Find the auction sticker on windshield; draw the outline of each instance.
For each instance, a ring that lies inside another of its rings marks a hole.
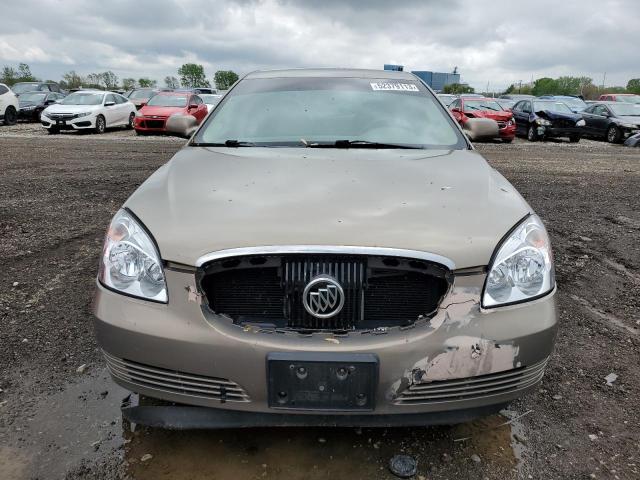
[[[401,91],[407,91],[418,92],[419,90],[417,86],[413,84],[399,83],[377,82],[371,82],[370,84],[373,90]]]

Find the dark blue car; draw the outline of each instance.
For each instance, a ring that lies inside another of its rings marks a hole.
[[[542,139],[567,137],[571,143],[579,142],[584,132],[585,121],[582,115],[574,113],[564,102],[552,100],[532,99],[525,99],[516,103],[512,109],[514,119],[516,123],[516,135],[526,136],[530,142]]]

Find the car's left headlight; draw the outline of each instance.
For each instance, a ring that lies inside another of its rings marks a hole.
[[[551,125],[551,122],[548,120],[540,117],[535,120],[538,125],[543,126],[547,126]]]
[[[495,254],[491,263],[485,284],[482,301],[482,307],[489,308],[531,300],[550,292],[555,287],[555,274],[550,243],[546,229],[537,215],[530,215],[523,221],[505,238]]]
[[[129,211],[123,209],[118,211],[111,223],[105,239],[99,274],[99,280],[107,287],[131,296],[166,303],[168,299],[166,285],[162,263],[158,250],[149,233]]]
[[[582,127],[586,125],[586,123],[584,119],[581,119],[577,121],[576,124],[577,127]]]

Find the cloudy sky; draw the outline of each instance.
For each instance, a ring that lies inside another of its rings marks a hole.
[[[411,0],[407,1],[357,0],[113,0],[100,2],[87,0],[18,0],[2,2],[0,32],[0,66],[27,62],[37,77],[58,80],[65,71],[74,70],[82,74],[111,70],[121,78],[147,76],[161,81],[167,75],[176,75],[177,67],[186,62],[202,63],[209,78],[218,69],[231,69],[241,74],[257,69],[291,67],[327,66],[381,68],[384,63],[402,63],[406,70],[450,71],[457,65],[464,81],[483,90],[489,81],[490,90],[505,88],[510,83],[542,76],[587,75],[600,85],[606,72],[606,85],[625,85],[629,78],[640,77],[640,9],[637,0],[543,0],[515,2],[511,0]]]

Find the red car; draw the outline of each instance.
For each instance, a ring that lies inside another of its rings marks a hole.
[[[640,95],[634,94],[604,94],[599,97],[598,101],[611,101],[629,103],[636,103],[636,104],[640,103]]]
[[[174,114],[183,114],[195,116],[198,125],[205,118],[208,112],[207,107],[199,96],[188,92],[160,92],[149,99],[148,103],[139,110],[135,120],[134,127],[137,134],[158,133],[166,133],[166,121],[168,117]]]
[[[511,111],[503,108],[495,99],[487,98],[460,98],[451,103],[449,107],[454,117],[462,127],[471,118],[487,118],[495,120],[498,124],[499,128],[499,138],[505,143],[509,143],[514,140],[516,131],[516,125]]]

